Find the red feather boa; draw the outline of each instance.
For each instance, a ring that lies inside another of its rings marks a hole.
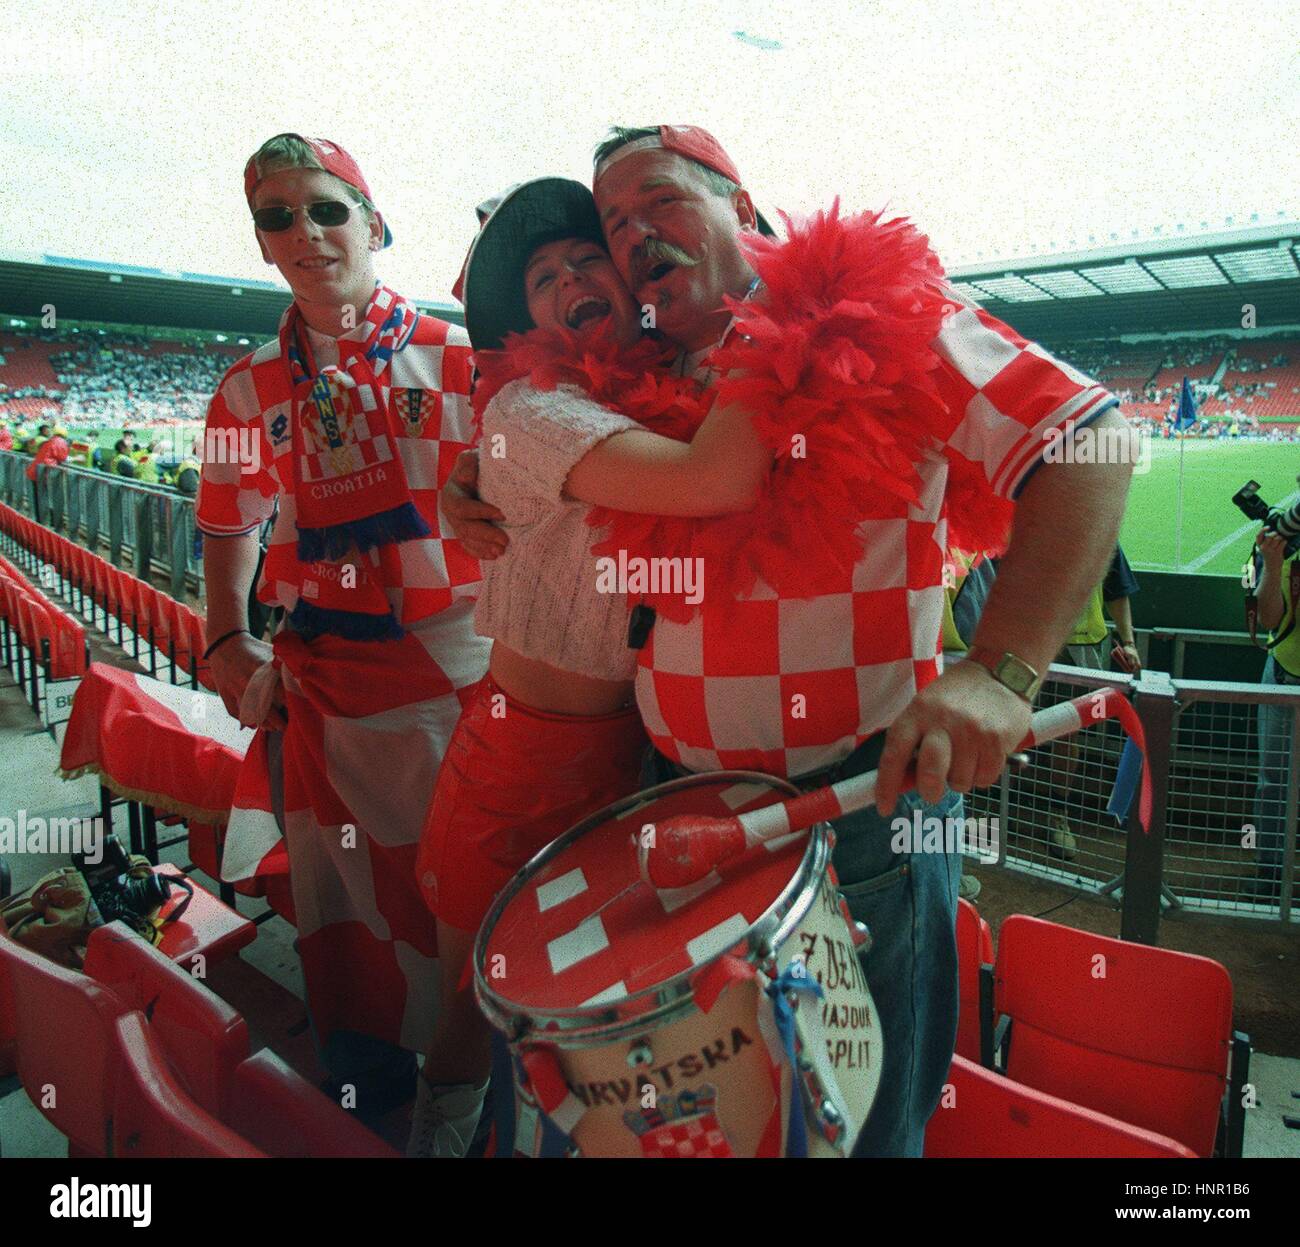
[[[593,507],[588,523],[611,530],[592,550],[605,556],[702,558],[709,598],[717,604],[747,596],[760,578],[785,598],[812,597],[844,583],[861,554],[858,523],[919,500],[918,463],[933,454],[953,424],[935,377],[942,363],[931,346],[952,306],[939,262],[924,236],[905,220],[882,221],[880,213],[840,217],[838,205],[799,224],[785,217],[789,241],[755,237],[746,244],[765,291],[750,301],[728,300],[738,329],[708,362],[724,376],[715,389],[716,400],[748,409],[759,437],[773,454],[774,468],[754,511],[705,519],[648,516]],[[480,378],[473,402],[479,415],[505,382],[524,375],[543,390],[566,381],[659,433],[689,441],[708,408],[712,394],[700,396],[693,383],[654,370],[673,354],[649,340],[625,349],[605,338],[580,343],[573,333],[536,330],[507,339],[506,350],[478,355]],[[994,495],[981,466],[946,448],[950,469],[946,497],[949,548],[973,553],[1002,551],[1009,532],[1013,504]],[[646,600],[668,618],[685,622],[698,609],[671,595],[649,595]]]
[[[549,391],[564,383],[578,386],[595,402],[614,409],[657,433],[682,441],[690,441],[712,402],[713,394],[703,393],[694,381],[669,375],[667,368],[677,352],[654,339],[644,338],[632,346],[622,346],[609,333],[598,331],[582,339],[572,331],[535,329],[524,334],[508,334],[502,350],[477,352],[474,359],[479,375],[471,398],[476,415],[476,436],[481,430],[482,417],[489,403],[506,383],[525,376],[539,390]]]

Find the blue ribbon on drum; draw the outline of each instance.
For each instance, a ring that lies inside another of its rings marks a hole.
[[[795,1007],[789,999],[789,994],[805,993],[821,1001],[824,996],[821,986],[811,977],[802,961],[794,961],[764,990],[772,1003],[775,1020],[792,1077],[792,1094],[786,1138],[786,1157],[806,1158],[808,1154],[803,1089],[797,1059]]]

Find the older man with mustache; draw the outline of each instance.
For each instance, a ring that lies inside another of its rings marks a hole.
[[[945,439],[915,464],[921,485],[912,504],[886,498],[860,528],[856,565],[839,575],[823,570],[812,593],[763,583],[730,601],[714,587],[693,618],[656,618],[640,651],[636,686],[639,710],[656,751],[644,778],[653,783],[687,771],[744,768],[773,772],[812,788],[878,767],[877,809],[838,820],[834,866],[851,911],[875,936],[863,966],[882,1019],[884,1057],[881,1089],[854,1152],[861,1156],[919,1156],[952,1059],[957,1011],[955,917],[961,858],[940,852],[895,853],[891,815],[900,798],[909,817],[960,818],[962,792],[996,783],[1007,756],[1027,731],[1032,697],[1112,552],[1124,508],[1129,468],[1121,464],[1043,462],[1052,430],[1121,427],[1113,396],[945,288],[952,305],[931,343],[935,383],[950,416]],[[617,128],[596,150],[593,190],[613,260],[638,301],[654,308],[656,328],[680,347],[679,368],[710,386],[722,378],[715,352],[732,344],[733,314],[724,300],[765,299],[743,244],[765,226],[722,146],[698,127]],[[966,661],[939,671],[943,552],[954,464],[974,465],[997,500],[1016,501],[1015,531]],[[489,509],[468,499],[451,499],[446,508],[468,549],[489,558],[505,544]],[[807,554],[837,535],[832,524],[808,534]],[[915,761],[918,793],[900,794],[905,768]]]

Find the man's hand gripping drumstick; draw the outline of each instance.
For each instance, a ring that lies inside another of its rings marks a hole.
[[[641,878],[656,888],[681,888],[699,881],[720,864],[764,842],[783,837],[866,807],[874,801],[878,772],[874,771],[727,819],[686,814],[671,816],[655,826],[652,837],[637,837]],[[1146,752],[1142,725],[1127,698],[1117,688],[1104,688],[1039,711],[1031,717],[1030,731],[1016,749],[1027,749],[1070,734],[1105,718],[1117,718],[1128,735]],[[1152,800],[1148,773],[1144,767],[1138,817],[1144,830],[1148,827]],[[902,787],[906,791],[915,785],[915,766],[908,766]]]

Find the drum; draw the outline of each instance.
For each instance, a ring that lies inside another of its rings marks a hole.
[[[785,781],[750,772],[719,772],[681,778],[630,796],[588,817],[537,855],[498,896],[478,935],[474,953],[475,987],[480,1006],[510,1044],[517,1081],[517,1136],[540,1137],[539,1113],[569,1136],[576,1154],[594,1156],[848,1156],[877,1092],[883,1055],[879,1021],[859,961],[867,932],[850,919],[830,864],[834,833],[826,824],[758,846],[688,888],[660,891],[641,880],[637,844],[671,813],[733,815],[798,793]]]

